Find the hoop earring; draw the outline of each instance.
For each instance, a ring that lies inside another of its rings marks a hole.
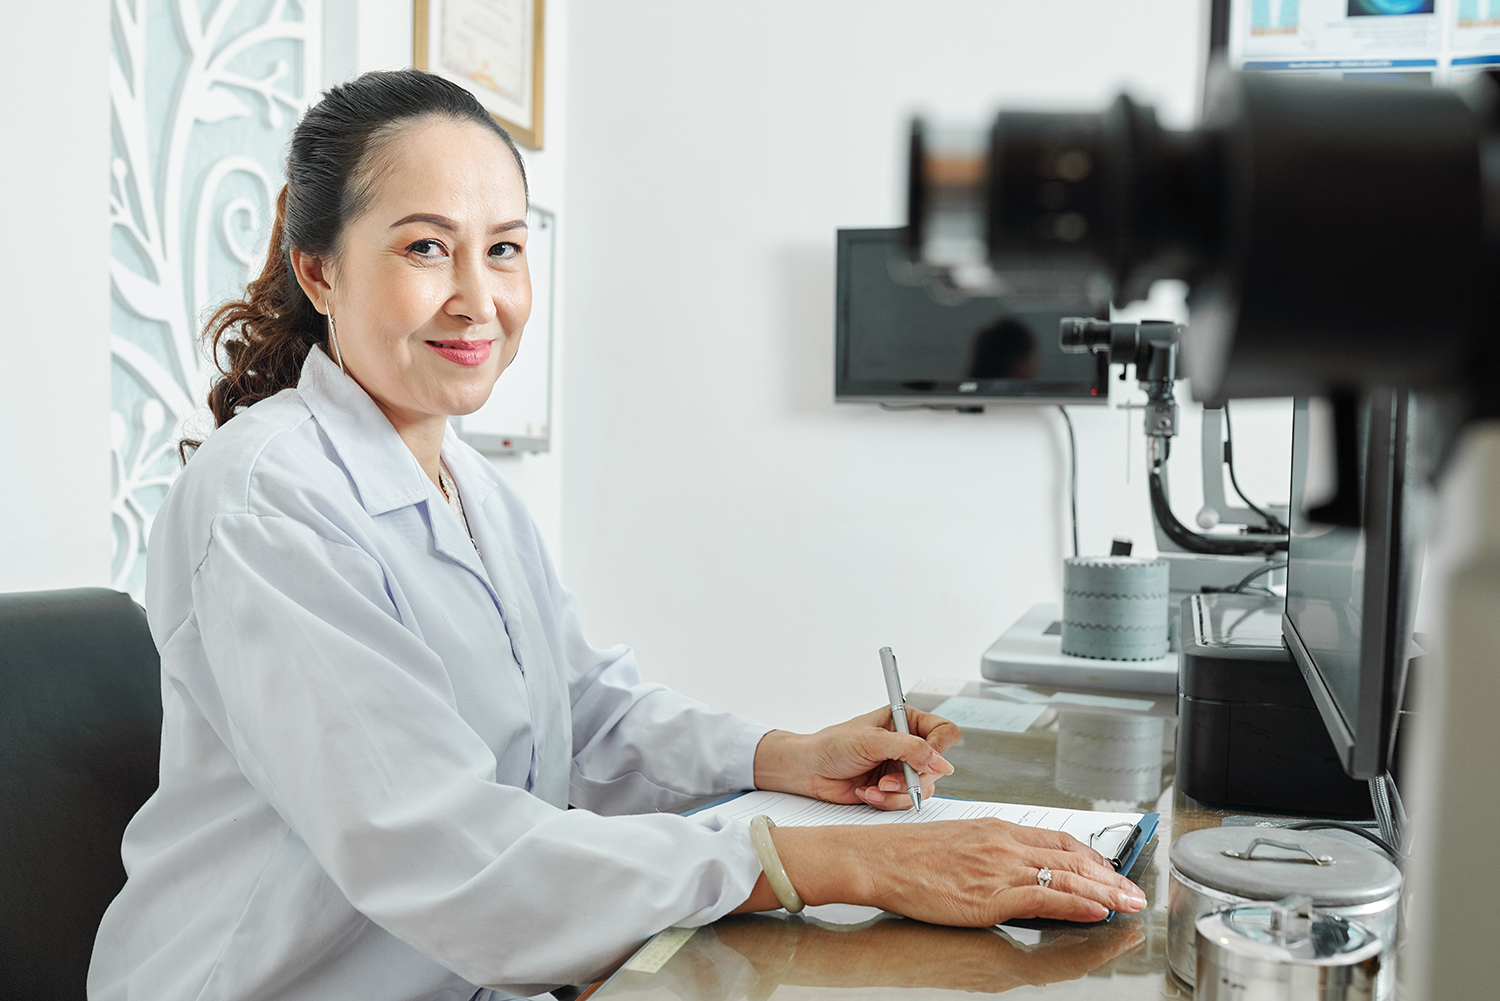
[[[337,339],[333,312],[330,304],[325,299],[325,306],[328,311],[328,324],[331,342],[333,346],[334,352],[342,373],[347,376],[347,371],[343,363]]]

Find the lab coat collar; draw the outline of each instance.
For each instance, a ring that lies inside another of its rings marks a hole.
[[[503,596],[493,583],[479,554],[439,492],[387,418],[364,389],[319,348],[313,348],[304,362],[297,390],[324,433],[328,436],[343,466],[355,484],[362,506],[373,517],[426,502],[435,549],[475,574],[490,593],[497,605],[503,606]],[[445,431],[444,458],[461,453],[450,425]],[[486,492],[472,500],[461,487],[467,509],[477,511]],[[473,475],[454,472],[464,484],[478,482]]]
[[[363,507],[373,517],[427,500],[431,483],[404,441],[366,391],[317,346],[309,351],[301,370],[297,391],[327,436],[356,487]]]
[[[473,573],[487,590],[500,615],[527,690],[532,715],[533,757],[526,789],[559,808],[567,806],[572,728],[562,708],[567,705],[566,693],[559,690],[559,673],[546,640],[531,624],[543,621],[521,564],[505,539],[493,531],[485,509],[494,502],[499,486],[494,470],[458,439],[450,423],[445,432],[441,455],[454,475],[473,536],[473,542],[403,440],[370,396],[319,348],[312,349],[303,365],[297,390],[355,484],[362,506],[373,517],[425,501],[434,547],[439,553]]]
[[[454,477],[468,523],[468,532],[435,485],[423,476],[429,522],[434,545],[438,552],[472,572],[484,585],[503,615],[506,608],[515,607],[503,573],[497,574],[497,559],[504,550],[497,540],[491,538],[483,510],[485,502],[495,487],[460,458],[465,456],[450,424],[445,431],[441,457]],[[517,662],[523,663],[517,650]]]
[[[446,430],[442,450],[442,459],[454,477],[471,535],[466,534],[463,525],[434,488],[429,498],[434,544],[439,552],[473,571],[489,589],[503,615],[507,609],[534,612],[534,603],[523,586],[524,576],[510,545],[493,533],[486,507],[498,488],[493,470],[484,468],[484,460],[463,445],[450,424]],[[517,660],[524,667],[530,660],[524,649],[526,641],[511,632]]]
[[[494,478],[494,469],[480,459],[478,464],[473,450],[464,444],[450,422],[446,428],[441,448],[442,461],[446,464],[458,484],[465,511],[480,508],[499,487]]]

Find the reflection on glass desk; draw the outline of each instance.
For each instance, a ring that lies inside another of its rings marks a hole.
[[[698,930],[655,975],[624,970],[592,998],[660,998],[732,1001],[769,998],[794,999],[833,995],[876,997],[916,992],[925,997],[950,992],[998,993],[1020,987],[1072,982],[1126,962],[1143,946],[1145,935],[1137,923],[1112,923],[1098,930],[1049,932],[1037,946],[1018,945],[998,931],[948,928],[887,916],[852,925],[839,925],[778,912],[774,914],[732,917]],[[1156,997],[1161,978],[1142,970],[1153,983],[1150,991],[1120,996]]]
[[[1172,837],[1200,827],[1218,826],[1227,814],[1187,800],[1173,790],[1176,709],[1174,697],[1088,692],[1150,702],[1150,709],[1055,702],[1022,734],[967,729],[962,742],[946,754],[956,771],[938,783],[940,796],[1088,809],[1156,811],[1163,816],[1155,841],[1145,849],[1131,873],[1149,901],[1144,911],[1092,926],[1020,921],[1003,929],[960,929],[930,925],[863,908],[840,905],[812,908],[795,917],[782,912],[726,918],[696,931],[654,972],[623,968],[590,995],[590,1001],[630,998],[640,1001],[758,1001],[774,996],[782,1001],[821,998],[942,998],[950,995],[1018,991],[1020,997],[1079,998],[1190,998],[1193,991],[1173,978],[1167,968],[1167,844]],[[992,699],[1003,686],[972,681],[960,694]],[[908,702],[929,711],[949,696],[913,691]],[[1028,690],[1051,696],[1055,689],[1033,685]]]

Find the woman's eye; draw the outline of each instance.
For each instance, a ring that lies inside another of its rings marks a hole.
[[[444,249],[438,241],[431,239],[422,239],[408,246],[408,252],[423,257],[439,256]]]
[[[490,256],[499,258],[503,260],[513,259],[521,255],[521,248],[518,244],[509,242],[503,242],[497,244],[490,248]]]

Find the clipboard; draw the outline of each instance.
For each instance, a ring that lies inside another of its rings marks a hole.
[[[1146,813],[1136,824],[1125,841],[1121,845],[1115,856],[1107,859],[1118,873],[1128,874],[1134,866],[1145,848],[1155,836],[1160,819],[1159,813]]]

